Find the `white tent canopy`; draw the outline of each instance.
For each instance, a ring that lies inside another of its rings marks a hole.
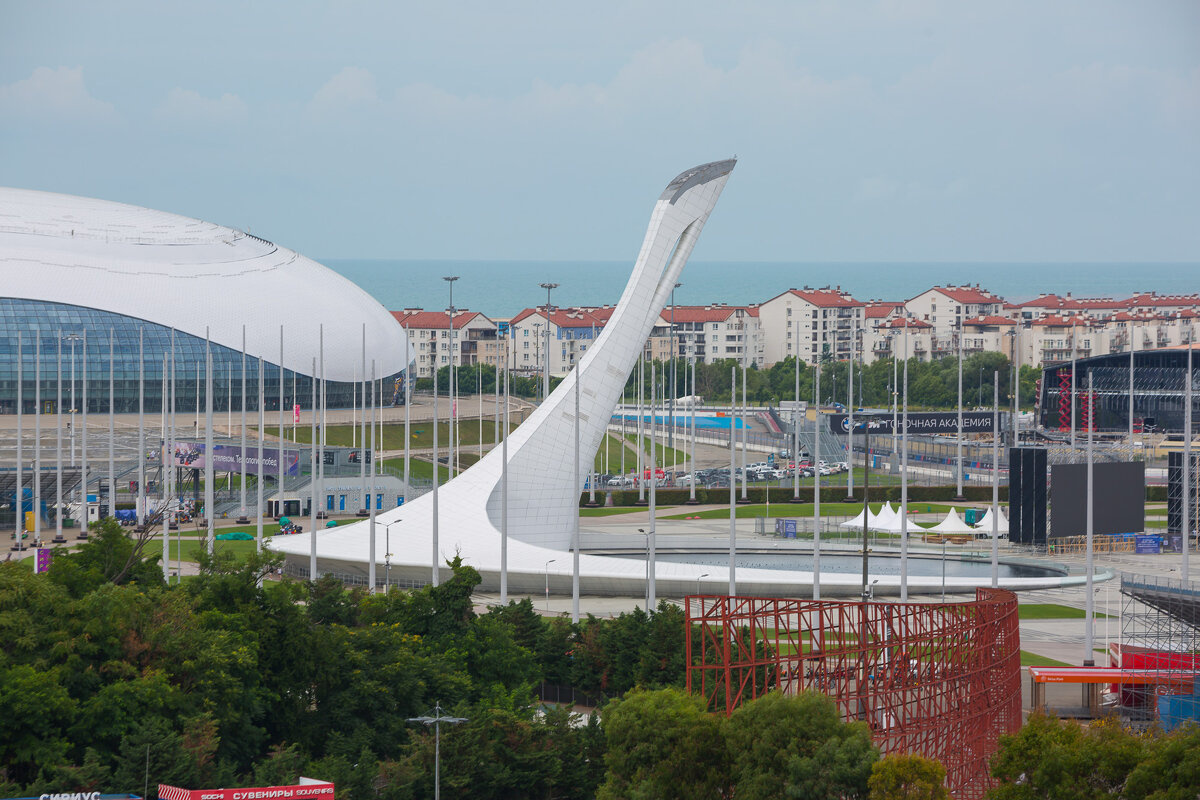
[[[985,533],[990,534],[992,530],[992,511],[990,507],[977,525],[976,531],[981,531]],[[997,532],[1003,534],[1009,532],[1009,523],[1002,511],[997,514]]]
[[[933,532],[950,534],[961,533],[974,533],[975,529],[965,523],[958,514],[955,508],[951,508],[944,520],[929,530]]]
[[[896,511],[891,507],[890,503],[885,503],[876,516],[875,521],[871,526],[874,531],[887,532],[899,531],[899,518]]]
[[[840,523],[839,527],[850,529],[857,529],[861,530],[863,526],[863,512],[861,510],[858,515],[850,520]],[[874,529],[877,523],[878,517],[874,512],[870,512],[869,505],[867,511],[867,525],[869,529]]]

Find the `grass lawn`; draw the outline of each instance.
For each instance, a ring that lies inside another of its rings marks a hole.
[[[214,553],[232,553],[239,561],[244,560],[251,553],[255,552],[257,543],[253,541],[219,541],[214,541]],[[182,561],[197,561],[200,553],[205,551],[206,543],[202,540],[185,540],[182,544]],[[268,531],[264,525],[264,537]],[[254,530],[246,531],[253,535]],[[273,529],[278,530],[277,524]],[[173,547],[173,556],[176,554]]]
[[[624,462],[625,472],[635,471],[637,462],[635,450],[623,443],[618,435],[606,434],[605,438],[597,452],[594,463],[594,470],[599,473],[607,471],[611,474],[622,474],[622,452],[624,452]],[[605,459],[607,447],[607,462]]]
[[[1037,666],[1060,667],[1065,667],[1074,666],[1068,663],[1042,656],[1023,650],[1020,653],[1021,666]]]
[[[1144,524],[1146,529],[1164,529],[1167,527],[1168,521],[1164,516],[1160,518],[1146,518]]]
[[[736,508],[738,518],[753,518],[766,516],[787,518],[812,517],[814,512],[814,505],[810,503],[794,504],[785,501],[790,495],[781,495],[780,503],[743,505]],[[855,517],[863,510],[861,503],[836,503],[822,502],[822,517]],[[697,516],[703,519],[728,519],[728,508],[718,508],[701,512],[687,513],[664,517],[664,519],[684,519]],[[923,513],[929,508],[934,512],[945,514],[951,506],[923,503],[910,505],[910,509],[916,509]],[[881,505],[870,503],[871,510],[877,514]]]
[[[1085,610],[1058,604],[1020,604],[1018,608],[1018,618],[1024,620],[1045,619],[1084,619],[1086,615]],[[1097,618],[1110,616],[1102,613],[1097,612],[1093,615]]]
[[[669,468],[673,464],[681,467],[687,461],[687,454],[681,450],[668,447],[659,440],[656,444],[655,457],[656,465],[660,468]],[[650,436],[642,436],[643,451],[649,457],[650,447]],[[625,438],[631,443],[633,447],[637,448],[639,439],[636,434],[627,434]],[[635,457],[634,469],[636,469],[636,455]]]
[[[410,457],[410,473],[413,478],[433,481],[433,462],[414,457]],[[383,460],[382,465],[395,470],[402,476],[404,468],[404,460],[402,456]],[[450,475],[449,467],[444,464],[439,464],[439,474],[443,482],[449,479]]]

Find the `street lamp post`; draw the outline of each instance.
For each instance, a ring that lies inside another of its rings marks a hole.
[[[400,520],[394,520],[393,522],[384,524],[385,532],[385,582],[384,593],[387,594],[390,584],[390,559],[392,555],[390,548],[390,527],[402,521]]]
[[[551,291],[559,286],[559,283],[545,282],[538,285],[547,290],[546,318],[546,335],[545,358],[543,377],[543,401],[549,394],[549,387],[550,333],[551,311]]]
[[[863,528],[862,551],[862,597],[864,602],[870,600],[870,589],[868,583],[869,553],[868,547],[869,535],[869,512],[868,497],[869,493],[870,441],[870,429],[869,418],[864,418],[861,424],[863,428],[865,454],[863,484]]]
[[[548,573],[548,568],[550,563],[555,563],[557,559],[550,559],[545,562],[545,593],[546,611],[549,612],[549,596]]]
[[[426,716],[407,718],[407,722],[434,726],[435,732],[435,800],[440,800],[440,724],[460,724],[466,722],[468,718],[448,716],[443,714],[438,701],[435,705],[433,716]]]
[[[704,573],[697,577],[697,595],[701,595],[701,583],[702,579],[708,577],[710,573]]]
[[[671,363],[670,368],[671,390],[669,398],[669,417],[671,421],[668,430],[668,446],[674,449],[675,427],[675,418],[674,414],[677,389],[677,380],[676,367],[677,353],[675,341],[675,290],[683,284],[677,282],[672,289],[671,296],[671,312],[669,338],[670,343]]]
[[[458,276],[443,276],[443,280],[449,284],[449,329],[448,333],[449,363],[450,370],[448,391],[451,409],[449,422],[448,463],[450,474],[454,475],[455,461],[455,452],[457,415],[455,402],[456,396],[455,334],[454,321],[455,311],[453,301],[453,283],[458,280]]]

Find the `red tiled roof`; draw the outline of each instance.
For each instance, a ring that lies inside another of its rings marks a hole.
[[[1031,307],[1044,308],[1052,308],[1062,310],[1109,310],[1123,308],[1129,305],[1127,301],[1119,301],[1112,298],[1084,298],[1064,297],[1053,294],[1047,294],[1015,305],[1019,308]]]
[[[964,325],[1016,325],[1015,321],[1009,318],[992,315],[986,316],[976,317],[968,319],[963,322]]]
[[[1074,325],[1082,326],[1087,324],[1084,320],[1068,318],[1061,316],[1051,315],[1032,321],[1031,325],[1037,326],[1058,327],[1070,327]]]
[[[605,314],[598,314],[581,309],[555,307],[549,315],[550,321],[558,328],[588,328],[592,327],[601,328],[611,314],[611,309]],[[531,316],[537,315],[544,318],[548,316],[544,307],[526,308],[513,318],[510,324],[515,325]]]
[[[906,327],[912,329],[925,329],[932,328],[932,325],[922,320],[902,317],[897,317],[881,324],[880,328],[897,328],[902,329]]]
[[[856,300],[850,294],[832,289],[825,288],[821,289],[806,289],[802,290],[790,289],[790,293],[805,300],[814,306],[826,308],[843,307],[862,307],[866,304]]]
[[[1111,317],[1115,321],[1150,321],[1162,319],[1161,317],[1151,312],[1136,312],[1122,311]]]
[[[676,323],[696,323],[719,322],[727,320],[737,312],[742,311],[748,316],[759,317],[759,306],[739,306],[722,304],[709,306],[674,306],[674,319]],[[666,306],[660,316],[662,321],[669,323],[672,318],[672,306]]]
[[[1135,295],[1124,302],[1124,306],[1133,307],[1153,306],[1157,307],[1200,306],[1200,295],[1158,295],[1152,292]]]
[[[868,319],[883,319],[888,317],[895,313],[901,313],[905,307],[904,301],[888,302],[878,301],[868,303],[865,309],[865,317]]]
[[[932,289],[937,291],[960,303],[969,304],[989,304],[1004,302],[1001,298],[977,287],[967,286],[956,287],[952,286],[936,286]]]
[[[450,321],[448,311],[425,311],[421,309],[405,309],[403,310],[390,312],[397,321],[402,325],[418,329],[449,329]],[[454,320],[454,329],[461,329],[478,317],[485,317],[479,312],[471,312],[467,310],[456,310]]]

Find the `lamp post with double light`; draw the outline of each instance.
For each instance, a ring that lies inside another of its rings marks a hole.
[[[468,718],[450,716],[443,714],[438,701],[435,705],[433,716],[426,716],[407,718],[406,722],[423,724],[427,726],[432,725],[435,730],[435,800],[440,800],[440,724],[460,724],[468,721]]]

